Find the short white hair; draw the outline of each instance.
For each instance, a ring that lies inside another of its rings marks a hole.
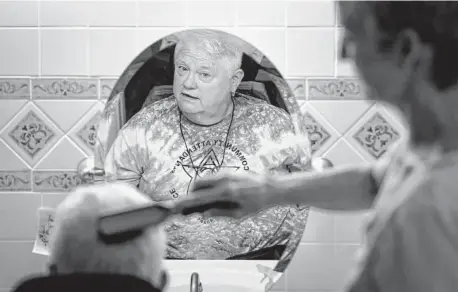
[[[162,273],[162,261],[165,256],[166,244],[166,236],[162,227],[150,228],[137,238],[125,243],[112,245],[106,245],[98,240],[96,226],[98,216],[110,212],[128,208],[140,207],[152,202],[149,198],[134,187],[125,183],[115,182],[96,185],[79,187],[69,194],[65,200],[57,207],[55,225],[50,242],[50,264],[54,265],[58,273],[104,273],[130,275],[138,277],[148,281],[153,285],[159,285]]]
[[[241,67],[243,53],[242,42],[236,38],[236,37],[225,32],[207,29],[195,29],[176,33],[178,40],[175,50],[175,56],[184,46],[192,45],[204,51],[217,60],[227,60],[229,63],[229,68],[231,74],[233,73]]]

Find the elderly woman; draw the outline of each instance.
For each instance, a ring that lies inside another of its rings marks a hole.
[[[150,199],[128,184],[118,182],[116,183],[81,187],[70,193],[64,201],[56,209],[56,224],[51,236],[49,264],[53,273],[62,274],[87,273],[100,274],[117,274],[134,276],[150,283],[160,291],[165,284],[166,280],[163,272],[162,261],[165,256],[166,244],[166,237],[162,228],[158,227],[147,230],[140,236],[131,241],[114,245],[106,245],[98,240],[96,225],[98,217],[102,214],[126,208],[133,208],[150,203]]]
[[[283,173],[290,171],[291,167],[305,169],[308,163],[308,148],[299,149],[292,119],[285,111],[256,98],[235,93],[245,74],[241,68],[242,52],[239,45],[221,32],[198,30],[182,33],[175,49],[173,95],[148,105],[129,120],[120,132],[106,158],[105,171],[110,179],[130,182],[156,202],[168,202],[185,198],[192,184],[199,178],[222,171],[230,172]],[[243,220],[227,219],[206,219],[199,215],[173,219],[166,224],[168,239],[167,259],[220,259],[239,258],[243,254],[270,249],[272,254],[263,259],[278,259],[283,247],[289,242],[291,251],[297,242],[291,239],[296,224],[305,219],[305,212],[294,206],[285,206],[270,209]],[[259,259],[259,255],[245,257]],[[299,230],[296,239],[300,237],[302,230]]]

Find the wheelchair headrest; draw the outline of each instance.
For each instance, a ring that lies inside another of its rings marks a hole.
[[[89,291],[110,292],[162,292],[146,281],[136,277],[127,275],[101,274],[91,274],[75,273],[75,274],[43,276],[36,277],[23,280],[12,292],[85,292]]]

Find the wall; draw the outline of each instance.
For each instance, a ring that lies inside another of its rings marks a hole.
[[[0,291],[6,291],[17,279],[26,274],[43,270],[46,258],[31,253],[36,225],[36,209],[40,206],[55,206],[64,198],[67,191],[78,183],[74,170],[80,160],[90,154],[94,139],[94,117],[103,107],[104,101],[116,79],[136,54],[160,37],[185,28],[206,26],[221,29],[243,37],[264,52],[278,67],[288,80],[309,116],[309,130],[316,155],[324,155],[337,165],[372,162],[381,156],[392,142],[406,133],[396,112],[371,101],[364,100],[366,94],[351,65],[338,60],[337,55],[341,29],[337,24],[335,4],[329,1],[239,1],[189,1],[22,1],[0,2],[0,270]],[[341,286],[348,272],[354,252],[360,243],[363,214],[334,214],[312,211],[301,246],[286,274],[276,286],[276,291],[336,291]]]

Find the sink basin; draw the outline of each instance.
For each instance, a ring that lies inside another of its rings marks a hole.
[[[165,261],[165,265],[170,275],[170,280],[167,292],[190,292],[190,279],[193,272],[198,273],[204,292],[257,292],[265,291],[265,287],[269,279],[263,281],[264,274],[259,271],[259,266],[261,266],[273,269],[276,265],[278,261],[244,261],[240,260],[230,261],[219,261],[215,260],[201,261],[196,260],[178,261]],[[282,274],[277,273],[273,280],[276,281]]]

